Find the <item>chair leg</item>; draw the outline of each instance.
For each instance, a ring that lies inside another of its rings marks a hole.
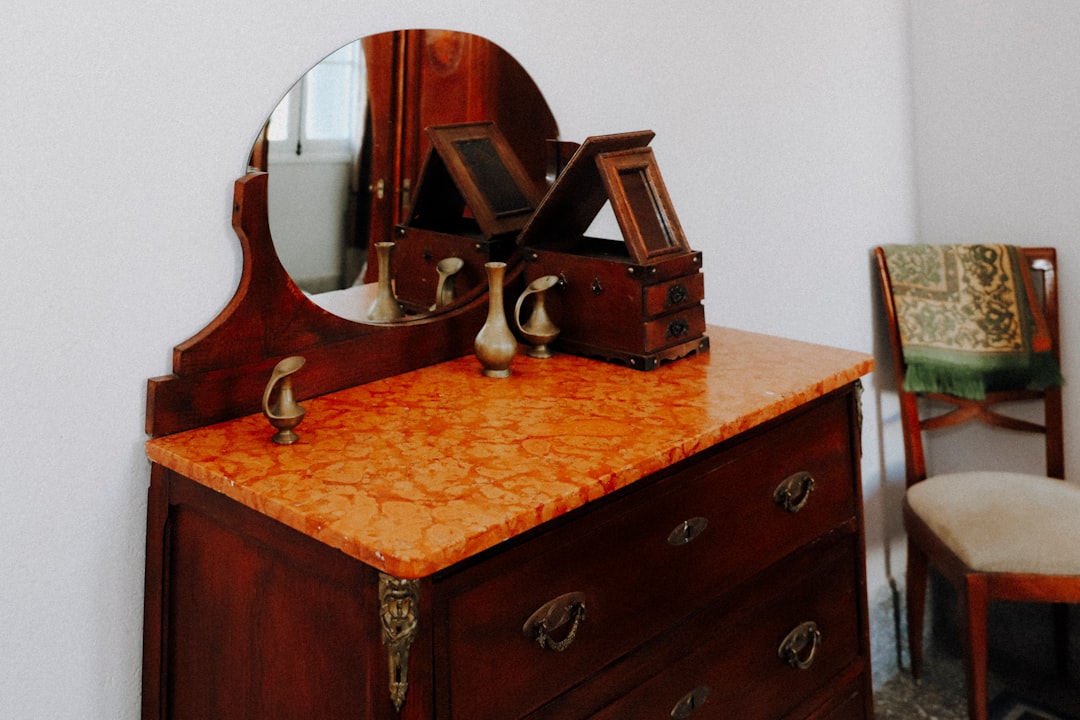
[[[979,575],[968,575],[965,580],[962,602],[964,617],[963,625],[967,645],[966,656],[969,716],[971,720],[987,720],[988,716],[988,611],[988,593],[985,578]]]
[[[906,611],[908,630],[908,640],[911,671],[914,678],[918,679],[922,674],[923,655],[924,619],[928,570],[926,555],[909,541],[907,552],[906,595]]]
[[[1070,653],[1069,632],[1069,605],[1062,603],[1053,603],[1054,641],[1057,670],[1061,679],[1067,679],[1069,675],[1069,657]]]

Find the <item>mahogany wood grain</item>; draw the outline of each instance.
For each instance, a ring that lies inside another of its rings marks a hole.
[[[852,482],[854,453],[845,430],[849,419],[845,396],[838,396],[785,420],[785,451],[777,452],[776,437],[768,432],[753,433],[691,462],[673,475],[656,483],[648,493],[635,493],[621,502],[618,515],[599,515],[578,534],[563,532],[506,553],[499,563],[457,575],[440,586],[449,606],[445,626],[450,671],[449,691],[454,700],[454,715],[480,720],[514,717],[572,686],[718,596],[820,536],[840,527],[852,534],[857,513]],[[577,650],[555,653],[521,641],[521,621],[556,594],[583,591],[589,606]],[[803,510],[792,514],[775,505],[772,492],[788,475],[807,470],[815,477],[815,489]],[[700,537],[685,545],[672,546],[667,538],[683,521],[696,517],[705,517],[709,524]],[[521,670],[498,681],[503,695],[484,696],[487,679],[509,664]],[[852,593],[849,571],[842,576]],[[556,589],[550,578],[560,578]]]
[[[661,643],[645,650],[640,661],[635,657],[622,664],[617,672],[636,670],[634,681],[625,684],[636,689],[595,713],[576,716],[598,720],[644,720],[657,717],[672,717],[673,706],[686,693],[703,684],[711,688],[701,714],[756,720],[785,717],[832,686],[838,675],[865,672],[860,653],[858,626],[861,620],[860,599],[849,581],[856,561],[852,535],[830,535],[770,569],[761,583],[743,586],[702,613],[691,618],[674,632],[691,651],[683,655],[673,651],[681,645]],[[791,667],[779,657],[778,648],[786,633],[808,619],[817,622],[823,638],[808,668],[802,670]],[[591,686],[580,694],[594,692]]]

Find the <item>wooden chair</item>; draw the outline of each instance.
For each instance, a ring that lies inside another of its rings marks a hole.
[[[990,599],[1054,603],[1057,661],[1062,672],[1067,667],[1067,603],[1080,603],[1080,488],[1064,482],[1064,463],[1061,390],[992,392],[981,402],[932,393],[923,396],[948,404],[949,410],[933,417],[920,417],[919,395],[902,390],[905,368],[893,291],[883,249],[875,249],[896,371],[905,449],[907,489],[903,506],[903,519],[908,538],[907,615],[912,674],[917,678],[922,670],[923,626],[928,564],[934,565],[957,590],[962,632],[965,640],[969,716],[974,720],[986,720],[988,703],[987,667],[988,653],[987,608]],[[1044,434],[1046,443],[1046,476],[1038,476],[996,471],[974,471],[927,477],[922,433],[970,421],[978,421],[1009,430]],[[1020,252],[1029,264],[1056,354],[1059,359],[1058,300],[1055,250],[1049,248],[1025,248]],[[1003,415],[992,407],[1004,401],[1043,399],[1045,417],[1042,425]]]

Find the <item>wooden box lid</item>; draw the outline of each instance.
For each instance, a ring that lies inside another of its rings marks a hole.
[[[654,136],[652,130],[588,137],[573,155],[518,237],[518,244],[525,247],[558,250],[571,253],[583,250],[587,240],[585,234],[604,204],[609,201],[623,236],[626,254],[632,262],[644,265],[691,252],[659,172],[658,166],[648,144]]]
[[[489,238],[520,232],[539,204],[540,192],[529,178],[520,161],[505,138],[491,121],[429,127],[425,129],[431,141],[405,227],[461,235],[480,235]]]

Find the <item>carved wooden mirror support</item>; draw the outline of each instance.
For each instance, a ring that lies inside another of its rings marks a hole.
[[[383,325],[357,323],[335,316],[312,303],[290,278],[277,258],[268,227],[266,208],[267,174],[259,172],[246,175],[235,183],[233,224],[242,244],[245,261],[237,293],[219,316],[199,334],[174,349],[173,374],[148,380],[147,433],[158,436],[258,412],[264,385],[279,360],[299,353],[307,358],[306,370],[295,379],[297,398],[308,398],[471,353],[473,340],[486,317],[486,295],[478,290],[447,311]]]

